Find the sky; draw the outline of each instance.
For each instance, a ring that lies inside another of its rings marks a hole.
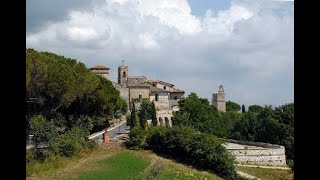
[[[117,83],[117,69],[124,59],[125,65],[129,66],[129,76],[146,76],[150,79],[157,79],[175,84],[175,88],[184,89],[186,96],[193,92],[211,101],[213,93],[217,93],[220,83],[225,87],[226,99],[248,106],[253,104],[278,106],[287,103],[294,102],[294,2],[289,0],[167,0],[56,0],[27,0],[26,19],[26,47],[35,49],[39,51],[47,51],[79,60],[89,67],[97,65],[102,65],[110,67],[110,79]]]

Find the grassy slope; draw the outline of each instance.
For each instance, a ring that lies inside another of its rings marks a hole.
[[[83,153],[77,157],[71,158],[64,158],[54,162],[55,163],[36,164],[29,166],[29,171],[32,170],[32,175],[27,177],[27,179],[99,179],[120,179],[122,180],[135,178],[140,180],[145,179],[156,179],[160,180],[177,179],[220,179],[219,177],[211,173],[198,171],[192,168],[158,156],[150,151],[135,151],[129,150],[119,147],[102,147],[90,152]]]
[[[292,170],[284,170],[274,169],[270,169],[255,167],[250,167],[236,166],[236,170],[237,169],[241,171],[257,177],[263,180],[271,180],[269,179],[276,180],[291,180],[293,179],[293,175],[291,171]]]
[[[159,156],[149,151],[135,151],[129,150],[116,146],[102,146],[102,147],[89,151],[85,151],[76,157],[70,158],[62,158],[56,161],[44,163],[45,164],[32,164],[27,165],[29,175],[26,179],[98,179],[120,179],[122,180],[134,178],[136,180],[151,179],[159,180],[178,179],[211,179],[213,180],[222,179],[215,175],[215,174],[204,171],[199,171],[193,168]],[[293,179],[293,175],[290,171],[282,170],[269,169],[246,167],[237,167],[237,169],[244,172],[262,179]]]

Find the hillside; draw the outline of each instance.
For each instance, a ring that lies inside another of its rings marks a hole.
[[[221,178],[210,172],[198,170],[190,166],[176,162],[173,160],[162,157],[150,151],[142,150],[137,151],[129,150],[116,143],[115,144],[105,145],[99,145],[96,149],[83,152],[77,156],[72,158],[64,158],[54,161],[41,164],[34,164],[26,166],[29,174],[26,179],[28,180],[37,179],[102,179],[106,180],[110,179],[114,180],[119,179],[153,179],[157,180],[178,179],[209,179],[216,180]],[[269,169],[253,168],[248,167],[244,168],[239,167],[238,169],[244,172],[255,176],[261,179],[293,179],[293,175],[289,171]]]

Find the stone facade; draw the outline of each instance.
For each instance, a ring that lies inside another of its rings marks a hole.
[[[128,75],[128,66],[119,66],[118,69],[118,83],[120,86],[125,87],[127,83]]]
[[[91,68],[90,69],[91,72],[95,74],[100,75],[108,79],[109,79],[109,69],[111,69],[105,66],[102,66],[98,65],[96,66],[95,66]]]
[[[174,85],[170,83],[158,80],[150,80],[146,78],[148,77],[142,76],[129,76],[129,71],[128,66],[123,65],[118,67],[118,83],[113,82],[113,86],[120,92],[120,97],[127,101],[128,106],[131,111],[130,106],[133,102],[139,110],[141,99],[148,99],[155,102],[157,113],[158,125],[163,125],[172,126],[172,110],[177,111],[179,110],[178,103],[179,99],[184,96],[184,91],[174,88]]]
[[[219,88],[218,93],[212,94],[212,105],[213,105],[218,108],[217,109],[221,111],[226,112],[226,103],[224,90],[222,85],[220,85]]]
[[[157,111],[157,116],[158,126],[165,126],[172,127],[172,120],[173,116],[172,114],[172,110],[159,110],[161,111]]]
[[[277,145],[265,143],[257,142],[244,141],[234,140],[228,139],[227,142],[233,144],[231,145],[227,145],[226,150],[233,156],[234,156],[236,162],[240,164],[260,165],[277,166],[286,166],[286,161],[285,150],[284,146]]]
[[[150,96],[150,100],[151,102],[154,101],[156,109],[159,110],[170,110],[170,108],[168,96],[168,92],[154,92],[156,93],[151,93]],[[158,100],[156,100],[156,95],[158,95]]]
[[[129,98],[130,100],[135,99],[141,99],[139,98],[145,99],[149,99],[150,91],[151,90],[147,87],[129,87]]]

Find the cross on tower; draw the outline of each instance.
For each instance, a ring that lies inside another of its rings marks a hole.
[[[122,60],[122,66],[124,66],[124,60]]]

